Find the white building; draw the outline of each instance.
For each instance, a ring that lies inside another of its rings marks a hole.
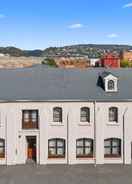
[[[33,160],[38,164],[105,164],[109,163],[122,164],[131,164],[132,146],[132,73],[131,69],[116,69],[108,71],[100,68],[96,69],[76,70],[67,70],[50,68],[46,68],[43,66],[36,66],[36,67],[12,70],[0,70],[0,164],[14,165],[19,164],[25,164],[29,160]]]

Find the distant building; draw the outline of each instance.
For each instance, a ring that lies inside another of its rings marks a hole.
[[[107,53],[109,54],[104,55],[104,58],[103,56],[100,62],[101,67],[117,68],[120,68],[120,58],[116,55],[111,53]]]
[[[5,55],[6,54],[0,53],[0,57],[4,57]]]
[[[132,61],[132,50],[128,51],[123,51],[121,54],[121,59],[125,60]]]
[[[100,58],[89,58],[90,64],[91,67],[95,67],[96,65],[100,60]]]

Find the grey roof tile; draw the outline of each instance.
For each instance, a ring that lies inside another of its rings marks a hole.
[[[49,68],[42,65],[37,65],[37,66],[29,68],[8,70],[10,69],[0,69],[0,101],[15,101],[20,100],[35,101],[91,101],[95,100],[100,101],[119,101],[132,100],[132,69],[108,69],[100,68],[92,69],[92,68],[80,70],[78,69],[67,69]],[[114,76],[118,76],[119,80],[118,88],[118,92],[110,93],[106,93],[102,88],[97,85],[98,78],[101,72],[105,72],[103,71],[112,73]]]

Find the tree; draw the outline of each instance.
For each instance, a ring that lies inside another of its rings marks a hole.
[[[42,64],[46,64],[53,67],[57,67],[57,65],[54,59],[52,58],[45,58],[42,62]]]
[[[125,68],[128,67],[132,67],[131,63],[127,60],[121,60],[121,67]]]

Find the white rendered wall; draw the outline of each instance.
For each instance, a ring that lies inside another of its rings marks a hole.
[[[0,127],[0,138],[6,138],[6,159],[0,159],[0,164],[6,164],[10,165],[21,164],[26,164],[27,153],[26,136],[36,136],[37,140],[37,163],[40,164],[81,164],[81,163],[85,164],[94,163],[98,164],[113,163],[120,163],[131,164],[131,154],[132,132],[132,112],[132,103],[96,103],[95,112],[96,110],[95,116],[96,114],[95,120],[94,117],[94,103],[90,102],[77,102],[69,103],[71,102],[53,103],[52,102],[46,103],[42,102],[38,103],[19,103],[0,103],[1,120]],[[81,138],[89,138],[93,139],[96,134],[96,159],[92,158],[88,159],[76,159],[76,139]],[[65,139],[66,143],[66,154],[65,159],[48,159],[48,138],[61,138]],[[39,118],[40,130],[22,130],[21,126],[22,124],[22,109],[39,109]],[[120,138],[122,141],[122,157],[114,159],[110,158],[104,158],[104,139],[108,138]],[[52,116],[52,107],[58,106],[63,108],[63,120],[62,124],[53,123]],[[112,106],[119,108],[118,115],[118,123],[112,123],[114,124],[108,122],[108,108]],[[90,124],[80,122],[80,107],[90,107]],[[125,126],[125,153],[123,156],[123,116],[124,112],[126,112],[124,116]],[[67,137],[68,139],[68,155],[67,152]],[[94,127],[95,121],[96,121],[96,127]]]

